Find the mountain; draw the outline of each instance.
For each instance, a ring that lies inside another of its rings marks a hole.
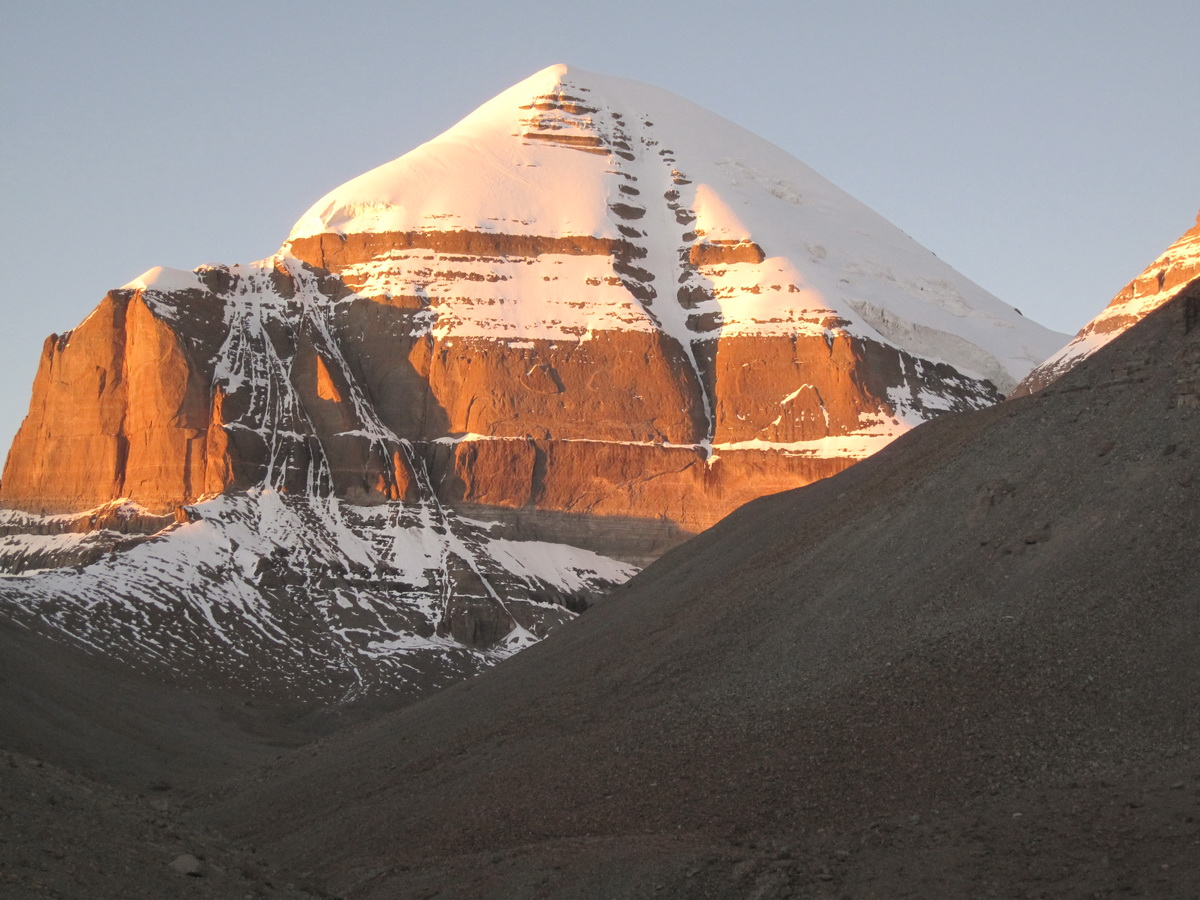
[[[1200,212],[1195,225],[1187,231],[1141,273],[1120,291],[1103,311],[1080,330],[1073,340],[1030,372],[1013,393],[1018,396],[1038,390],[1062,376],[1080,361],[1095,352],[1124,331],[1175,296],[1190,282],[1200,277]]]
[[[1194,556],[1200,524],[1200,285],[1192,285],[1038,394],[923,425],[867,460],[818,484],[754,501],[656,562],[549,639],[475,679],[282,760],[233,786],[201,818],[343,896],[569,897],[883,896],[887,897],[1197,895],[1200,778],[1200,573]]]
[[[328,700],[378,691],[420,691],[464,677],[536,640],[663,551],[753,498],[835,474],[929,417],[992,404],[1064,339],[1025,319],[786,153],[688,101],[636,83],[555,65],[503,93],[431,142],[334,190],[303,215],[277,255],[254,264],[151,271],[108,294],[78,328],[46,340],[29,413],[11,447],[0,486],[0,560],[10,576],[0,581],[4,614],[172,678]]]

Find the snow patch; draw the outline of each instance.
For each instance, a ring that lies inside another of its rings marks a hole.
[[[160,266],[155,266],[121,287],[126,290],[151,290],[162,293],[191,290],[207,290],[194,271],[181,270]]]

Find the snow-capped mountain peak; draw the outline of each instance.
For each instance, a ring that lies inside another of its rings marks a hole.
[[[419,690],[458,679],[538,638],[641,565],[750,500],[836,474],[930,417],[989,404],[1062,341],[973,284],[889,223],[776,146],[678,96],[639,83],[554,65],[502,93],[436,139],[329,192],[303,216],[278,254],[252,264],[202,266],[190,273],[156,267],[107,295],[80,326],[45,343],[29,413],[13,445],[0,484],[4,614],[176,677],[221,678],[251,690],[309,691],[325,698],[375,690]]]
[[[540,304],[525,290],[520,305],[502,324],[466,314],[463,303],[453,307],[455,333],[506,334],[517,339],[555,334],[545,323],[557,320],[559,337],[577,327],[646,329],[684,325],[683,341],[708,333],[778,334],[824,330],[824,318],[845,319],[858,332],[944,362],[1006,390],[1061,343],[1061,336],[1040,327],[951,269],[891,224],[779,148],[682,97],[636,82],[556,64],[496,96],[440,136],[328,193],[295,224],[290,241],[321,235],[463,232],[563,240],[587,238],[635,246],[640,268],[657,277],[642,288],[656,296],[686,286],[692,298],[709,295],[683,316],[663,300],[650,312],[622,299],[626,290],[586,292],[573,283],[571,298]],[[419,281],[377,261],[366,289]],[[686,330],[689,321],[711,327]],[[578,312],[563,316],[565,303]]]

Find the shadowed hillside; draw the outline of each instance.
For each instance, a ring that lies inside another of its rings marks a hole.
[[[1198,475],[1200,468],[1200,290],[1195,286],[1036,396],[927,424],[851,470],[818,485],[756,501],[658,562],[569,627],[490,673],[324,745],[298,752],[220,802],[209,820],[315,872],[351,896],[696,896],[826,896],[1103,895],[1126,889],[1158,896],[1193,896],[1199,889],[1197,804],[1200,779],[1200,597]]]

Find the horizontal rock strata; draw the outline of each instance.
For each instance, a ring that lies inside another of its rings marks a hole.
[[[920,409],[919,391],[937,390],[942,406],[966,408],[994,398],[955,371],[839,330],[825,336],[703,337],[686,346],[660,330],[598,331],[583,339],[508,340],[436,334],[419,309],[348,293],[336,275],[283,258],[272,267],[200,270],[197,289],[165,293],[146,289],[113,290],[80,328],[47,341],[29,415],[12,448],[0,491],[4,505],[42,513],[76,512],[123,498],[161,514],[205,497],[262,484],[293,493],[329,493],[359,504],[416,498],[422,478],[444,503],[667,521],[685,533],[702,530],[750,498],[832,475],[900,431],[899,400]],[[842,438],[847,446],[832,451],[821,443]],[[865,444],[853,438],[874,427]]]

